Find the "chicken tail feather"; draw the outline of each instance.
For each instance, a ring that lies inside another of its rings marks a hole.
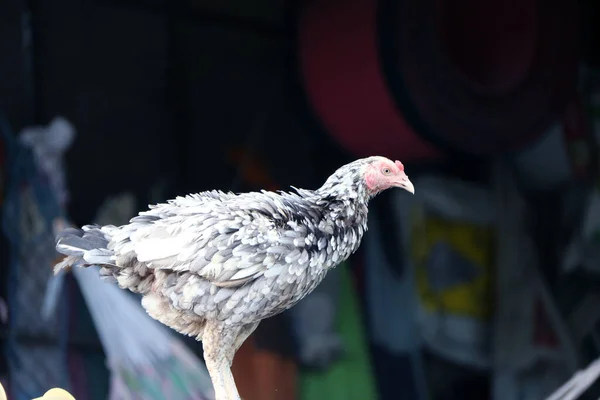
[[[114,265],[114,255],[112,251],[108,249],[109,239],[107,236],[109,227],[101,227],[94,225],[86,225],[81,229],[69,228],[57,235],[56,246],[56,250],[60,253],[66,256],[63,260],[56,264],[54,268],[54,273],[57,274],[64,269],[74,267],[85,267],[93,265],[104,266]]]

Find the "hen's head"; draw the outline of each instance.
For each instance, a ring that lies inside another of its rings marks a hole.
[[[402,188],[414,194],[414,186],[405,173],[403,164],[399,161],[393,161],[387,158],[379,156],[360,159],[345,165],[340,168],[328,179],[320,190],[322,192],[339,196],[343,196],[356,197],[368,199],[378,194],[387,189],[395,187]]]
[[[399,161],[394,162],[384,157],[371,157],[370,163],[368,162],[363,172],[363,177],[367,190],[373,195],[377,194],[384,190],[395,187],[405,189],[414,195],[414,186],[405,173],[403,164]]]

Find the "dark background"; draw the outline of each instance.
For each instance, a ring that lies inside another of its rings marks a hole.
[[[232,160],[230,152],[236,148],[250,149],[265,162],[277,185],[315,188],[337,167],[356,157],[345,152],[324,131],[307,109],[292,66],[295,47],[292,20],[294,3],[281,0],[184,0],[180,1],[88,0],[0,0],[0,111],[5,114],[15,133],[29,125],[46,124],[58,114],[73,122],[77,132],[75,143],[67,154],[67,173],[70,192],[69,215],[77,225],[89,223],[106,196],[129,190],[137,194],[140,210],[152,201],[152,187],[164,185],[163,197],[167,197],[210,189],[244,189],[238,163]],[[581,0],[581,59],[591,66],[599,66],[600,2]],[[488,179],[488,160],[457,156],[444,163],[442,173],[475,181]],[[532,199],[540,204],[540,214],[531,217],[542,237],[539,241],[541,256],[554,247],[556,238],[543,237],[548,228],[544,223],[555,218],[551,196],[542,195]],[[474,398],[489,390],[487,378],[465,372],[470,377],[462,382]],[[398,367],[399,362],[384,360],[377,367],[381,376]],[[438,366],[439,370],[462,372],[455,366]],[[560,285],[550,269],[548,275],[553,285]],[[385,210],[385,198],[375,204]],[[6,242],[0,252],[6,262]],[[386,377],[388,384],[397,378]]]

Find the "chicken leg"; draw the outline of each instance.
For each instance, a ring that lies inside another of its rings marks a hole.
[[[240,400],[240,398],[231,369],[231,364],[236,352],[243,343],[258,326],[259,322],[241,326],[226,326],[222,323],[217,321],[209,321],[205,327],[202,338],[206,366],[212,381],[215,393],[215,400]]]

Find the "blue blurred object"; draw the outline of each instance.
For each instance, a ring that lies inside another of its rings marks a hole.
[[[69,388],[66,353],[67,329],[64,296],[57,312],[50,320],[41,319],[39,311],[42,307],[46,284],[52,273],[51,267],[56,256],[54,247],[53,220],[63,215],[63,211],[55,198],[47,177],[43,176],[36,166],[32,153],[17,141],[5,119],[0,115],[0,130],[7,146],[8,178],[6,193],[2,211],[2,230],[9,242],[10,254],[9,269],[8,302],[10,321],[6,346],[9,368],[10,398],[17,400],[29,400],[53,387]]]

